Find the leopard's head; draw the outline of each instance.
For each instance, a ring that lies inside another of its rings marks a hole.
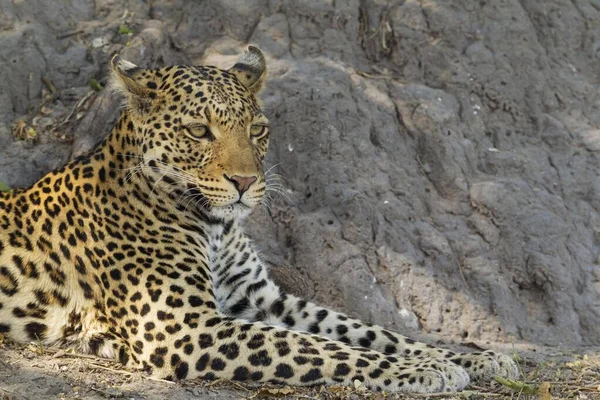
[[[256,97],[263,86],[266,73],[265,58],[258,48],[251,46],[228,71],[211,66],[175,66],[158,69],[142,69],[115,56],[111,63],[111,86],[124,96],[125,111],[129,114],[130,121],[124,129],[132,136],[138,151],[139,170],[156,189],[164,190],[187,207],[199,207],[212,215],[224,218],[246,216],[264,198],[266,185],[262,163],[267,151],[269,139],[269,125]]]

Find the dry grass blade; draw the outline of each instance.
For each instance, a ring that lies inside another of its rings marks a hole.
[[[516,392],[524,394],[535,394],[539,391],[536,385],[528,384],[524,382],[517,380],[504,378],[497,376],[493,379],[500,384],[507,387]]]
[[[119,369],[112,368],[95,363],[90,363],[89,365],[94,367],[115,373],[124,375],[133,376],[137,374],[131,372]],[[140,376],[144,379],[159,382],[175,385],[175,382],[170,381],[158,378],[149,377],[141,375]]]

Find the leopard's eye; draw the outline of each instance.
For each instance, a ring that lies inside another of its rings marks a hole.
[[[258,139],[264,137],[268,132],[268,126],[264,125],[252,125],[250,129],[250,134],[252,138]]]
[[[207,126],[199,124],[191,124],[183,126],[183,127],[185,131],[188,135],[190,137],[193,139],[200,139],[209,138],[210,134],[210,131]]]

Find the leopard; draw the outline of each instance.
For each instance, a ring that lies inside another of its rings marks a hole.
[[[265,199],[268,187],[264,165],[270,138],[270,125],[258,96],[266,83],[267,63],[263,52],[251,45],[228,70],[206,65],[184,65],[144,69],[116,55],[110,62],[110,87],[123,102],[118,121],[94,149],[47,174],[31,186],[0,194],[0,333],[16,342],[35,342],[118,361],[126,368],[166,380],[202,379],[299,386],[360,384],[374,391],[428,393],[462,391],[469,383],[498,376],[516,378],[519,370],[512,357],[492,351],[457,352],[429,345],[284,292],[269,276],[268,268],[242,227],[245,220]]]

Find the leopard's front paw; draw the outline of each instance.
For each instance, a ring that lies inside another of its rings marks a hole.
[[[462,391],[469,381],[468,375],[463,369],[454,364],[453,367],[444,366],[442,367],[433,361],[433,365],[423,366],[417,366],[410,368],[403,369],[395,375],[395,380],[396,386],[393,391],[413,393],[427,393],[450,392]]]
[[[511,379],[517,379],[520,374],[519,369],[516,363],[513,358],[504,354],[498,353],[488,350],[482,354],[488,354],[494,358],[499,365],[498,376],[505,377]]]
[[[473,381],[491,380],[494,376],[499,376],[513,379],[519,377],[519,371],[515,362],[511,357],[488,350],[481,353],[464,353],[455,355],[450,358],[451,361],[459,365],[465,369]]]
[[[424,360],[423,363],[426,367],[441,371],[446,378],[448,387],[452,387],[452,391],[459,391],[465,388],[470,383],[470,378],[465,369],[449,361],[441,359],[435,359],[431,360]]]
[[[467,373],[463,368],[448,360],[424,357],[412,358],[402,358],[388,357],[388,361],[392,363],[383,374],[379,375],[380,369],[370,372],[367,376],[370,378],[376,377],[367,381],[367,385],[373,389],[412,393],[422,393],[455,392],[463,390],[468,384],[470,379]]]

